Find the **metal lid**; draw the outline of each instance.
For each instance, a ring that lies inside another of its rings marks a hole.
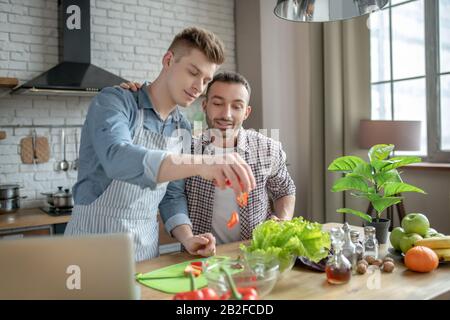
[[[62,187],[58,187],[59,191],[54,194],[53,197],[70,197],[73,195],[70,193],[70,189],[64,189],[64,190],[63,192]]]
[[[369,235],[374,235],[376,231],[375,227],[371,226],[365,226],[364,229],[364,233],[366,236]]]
[[[2,190],[14,188],[20,188],[20,185],[16,184],[4,184],[0,185],[0,190]]]
[[[360,232],[356,230],[352,230],[351,229],[350,234],[352,241],[358,241],[360,236]]]

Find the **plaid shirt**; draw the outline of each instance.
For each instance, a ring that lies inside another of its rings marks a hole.
[[[270,204],[270,199],[275,200],[288,195],[294,195],[296,190],[294,183],[289,174],[286,167],[286,155],[282,148],[280,143],[252,130],[241,129],[238,135],[236,152],[248,163],[252,170],[256,180],[256,188],[249,193],[247,207],[240,208],[241,240],[251,239],[253,229],[273,214]],[[187,179],[185,187],[190,219],[193,225],[193,234],[199,234],[212,231],[212,225],[213,204],[215,192],[215,187],[212,182],[198,176]],[[195,154],[214,154],[213,148],[207,147],[210,140],[210,131],[205,131],[200,138],[193,138],[192,149]]]

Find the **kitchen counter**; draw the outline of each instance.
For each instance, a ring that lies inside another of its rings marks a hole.
[[[376,273],[353,276],[349,283],[342,285],[331,285],[327,283],[325,274],[312,271],[296,266],[282,279],[276,285],[270,294],[264,298],[268,300],[278,300],[323,299],[327,300],[340,299],[358,300],[363,299],[373,300],[378,299],[416,299],[420,300],[435,299],[450,299],[450,264],[441,264],[438,269],[430,273],[424,274],[417,273],[407,270],[398,257],[395,262],[396,268],[393,273],[380,273],[378,278]],[[163,256],[136,264],[136,272],[144,273],[170,265],[193,259],[193,256],[186,253],[176,253]],[[173,295],[163,293],[141,285],[141,299],[171,299]],[[217,255],[223,255],[235,258],[239,255],[239,242],[222,245],[217,247]],[[380,245],[380,253],[383,257],[387,252],[388,244]],[[328,230],[332,227],[341,224],[329,223],[324,225],[324,229]],[[352,226],[352,229],[357,229],[363,234],[362,228]]]
[[[38,208],[32,209],[20,209],[14,213],[6,214],[0,214],[0,231],[4,230],[22,228],[36,227],[56,224],[67,223],[70,219],[71,215],[51,216],[49,215]]]

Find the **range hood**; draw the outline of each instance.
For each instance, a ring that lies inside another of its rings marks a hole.
[[[58,0],[59,24],[59,51],[60,63],[54,67],[33,79],[14,89],[12,93],[20,94],[49,95],[70,95],[75,96],[86,95],[91,96],[97,93],[105,87],[116,85],[126,80],[92,64],[91,63],[91,48],[90,43],[91,39],[90,28],[90,0]]]

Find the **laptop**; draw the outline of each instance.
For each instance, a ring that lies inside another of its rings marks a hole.
[[[5,299],[99,299],[104,300],[115,299],[139,299],[140,289],[134,279],[135,267],[132,234],[122,233],[124,234],[110,234],[75,236],[71,237],[65,236],[39,237],[10,240],[0,240],[0,300]]]

